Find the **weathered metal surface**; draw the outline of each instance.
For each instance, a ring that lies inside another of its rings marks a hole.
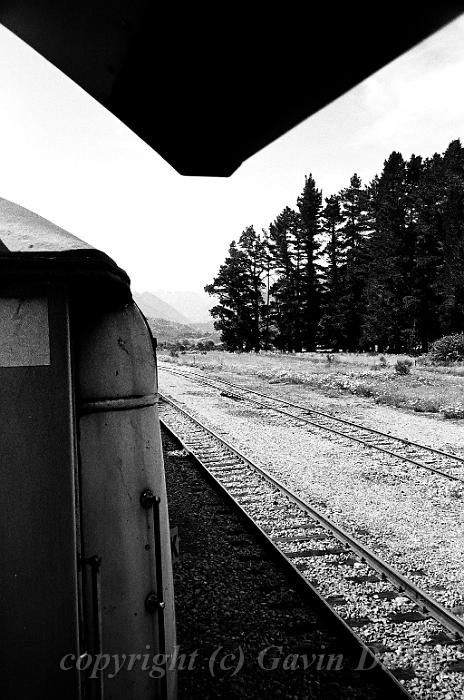
[[[155,360],[148,330],[136,305],[129,305],[120,311],[108,314],[97,323],[87,317],[80,328],[77,352],[77,368],[80,406],[79,439],[83,556],[101,556],[102,636],[102,653],[121,655],[135,653],[152,655],[172,651],[175,643],[170,541],[163,463],[157,417]],[[168,673],[169,679],[151,679],[138,663],[132,671],[124,666],[114,678],[104,675],[105,694],[116,700],[172,697],[175,689],[175,673]]]
[[[74,699],[78,697],[79,681],[77,672],[60,670],[60,660],[70,652],[79,653],[78,634],[78,618],[75,463],[69,320],[67,298],[63,291],[55,290],[49,299],[50,363],[39,366],[31,365],[0,367],[0,471],[1,477],[0,504],[1,551],[0,574],[0,654],[2,669],[0,676],[0,696],[12,700],[34,697],[38,700],[49,698],[51,687],[56,697]]]
[[[50,347],[48,313],[48,301],[46,297],[4,298],[0,299],[0,367],[43,366],[50,365]]]

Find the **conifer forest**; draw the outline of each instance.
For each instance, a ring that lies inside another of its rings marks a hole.
[[[325,198],[311,174],[307,176],[294,208],[286,207],[267,228],[258,233],[251,224],[230,245],[227,256],[214,279],[204,289],[218,300],[211,312],[227,350],[251,351],[274,348],[286,351],[311,351],[319,347],[333,350],[378,350],[382,352],[426,352],[431,342],[444,335],[463,332],[464,328],[464,149],[459,140],[451,142],[444,153],[427,158],[413,155],[407,160],[396,150],[385,160],[382,172],[365,185],[355,173],[345,188]]]

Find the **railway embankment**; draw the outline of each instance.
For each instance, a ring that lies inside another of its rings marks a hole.
[[[351,700],[392,698],[390,685],[386,691],[381,677],[371,673],[367,662],[321,613],[316,606],[309,605],[291,585],[283,572],[246,528],[241,520],[199,472],[191,458],[180,450],[178,443],[164,433],[163,441],[171,524],[177,526],[179,534],[179,557],[174,565],[174,578],[178,642],[179,700],[237,699],[290,698],[297,700]]]
[[[198,466],[242,515],[253,530],[274,554],[300,590],[302,585],[307,596],[321,595],[342,627],[358,629],[358,638],[368,643],[382,662],[398,680],[393,683],[397,692],[399,679],[415,698],[425,699],[454,698],[462,695],[462,668],[464,657],[461,641],[464,635],[464,623],[436,599],[390,566],[360,541],[339,527],[333,518],[328,518],[245,455],[216,431],[212,431],[177,403],[164,398],[160,406],[162,422],[180,438],[185,449],[179,456],[192,456]]]
[[[303,498],[320,509],[344,528],[359,538],[392,565],[438,598],[443,605],[459,610],[464,604],[464,556],[462,546],[464,527],[462,512],[464,493],[463,484],[419,468],[391,455],[382,453],[312,426],[306,426],[243,401],[234,400],[218,390],[166,372],[160,369],[161,389],[183,403],[211,428],[225,433],[230,441],[294,490]],[[421,436],[398,428],[394,432],[410,439]],[[450,446],[462,454],[455,441]]]

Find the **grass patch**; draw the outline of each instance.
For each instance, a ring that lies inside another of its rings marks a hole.
[[[449,419],[464,419],[464,383],[460,375],[448,370],[464,370],[464,368],[425,367],[404,356],[389,355],[380,363],[377,357],[366,354],[342,353],[336,354],[336,361],[327,362],[325,355],[316,353],[305,353],[289,355],[273,353],[243,353],[239,354],[213,351],[204,356],[185,354],[175,358],[159,355],[163,361],[186,365],[208,372],[231,372],[241,375],[258,377],[272,384],[285,384],[306,385],[330,395],[349,394],[371,399],[377,403],[411,410],[420,413],[438,413]],[[398,374],[395,370],[395,363],[410,360],[407,364],[410,370],[408,374]]]

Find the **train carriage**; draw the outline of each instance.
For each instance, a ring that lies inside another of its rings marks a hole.
[[[146,321],[131,297],[129,278],[108,256],[33,213],[6,200],[0,198],[0,403],[1,469],[0,512],[2,551],[0,571],[1,621],[2,697],[13,699],[61,697],[72,699],[175,698],[176,674],[168,659],[176,645],[169,528],[157,404],[157,376],[154,344]]]

